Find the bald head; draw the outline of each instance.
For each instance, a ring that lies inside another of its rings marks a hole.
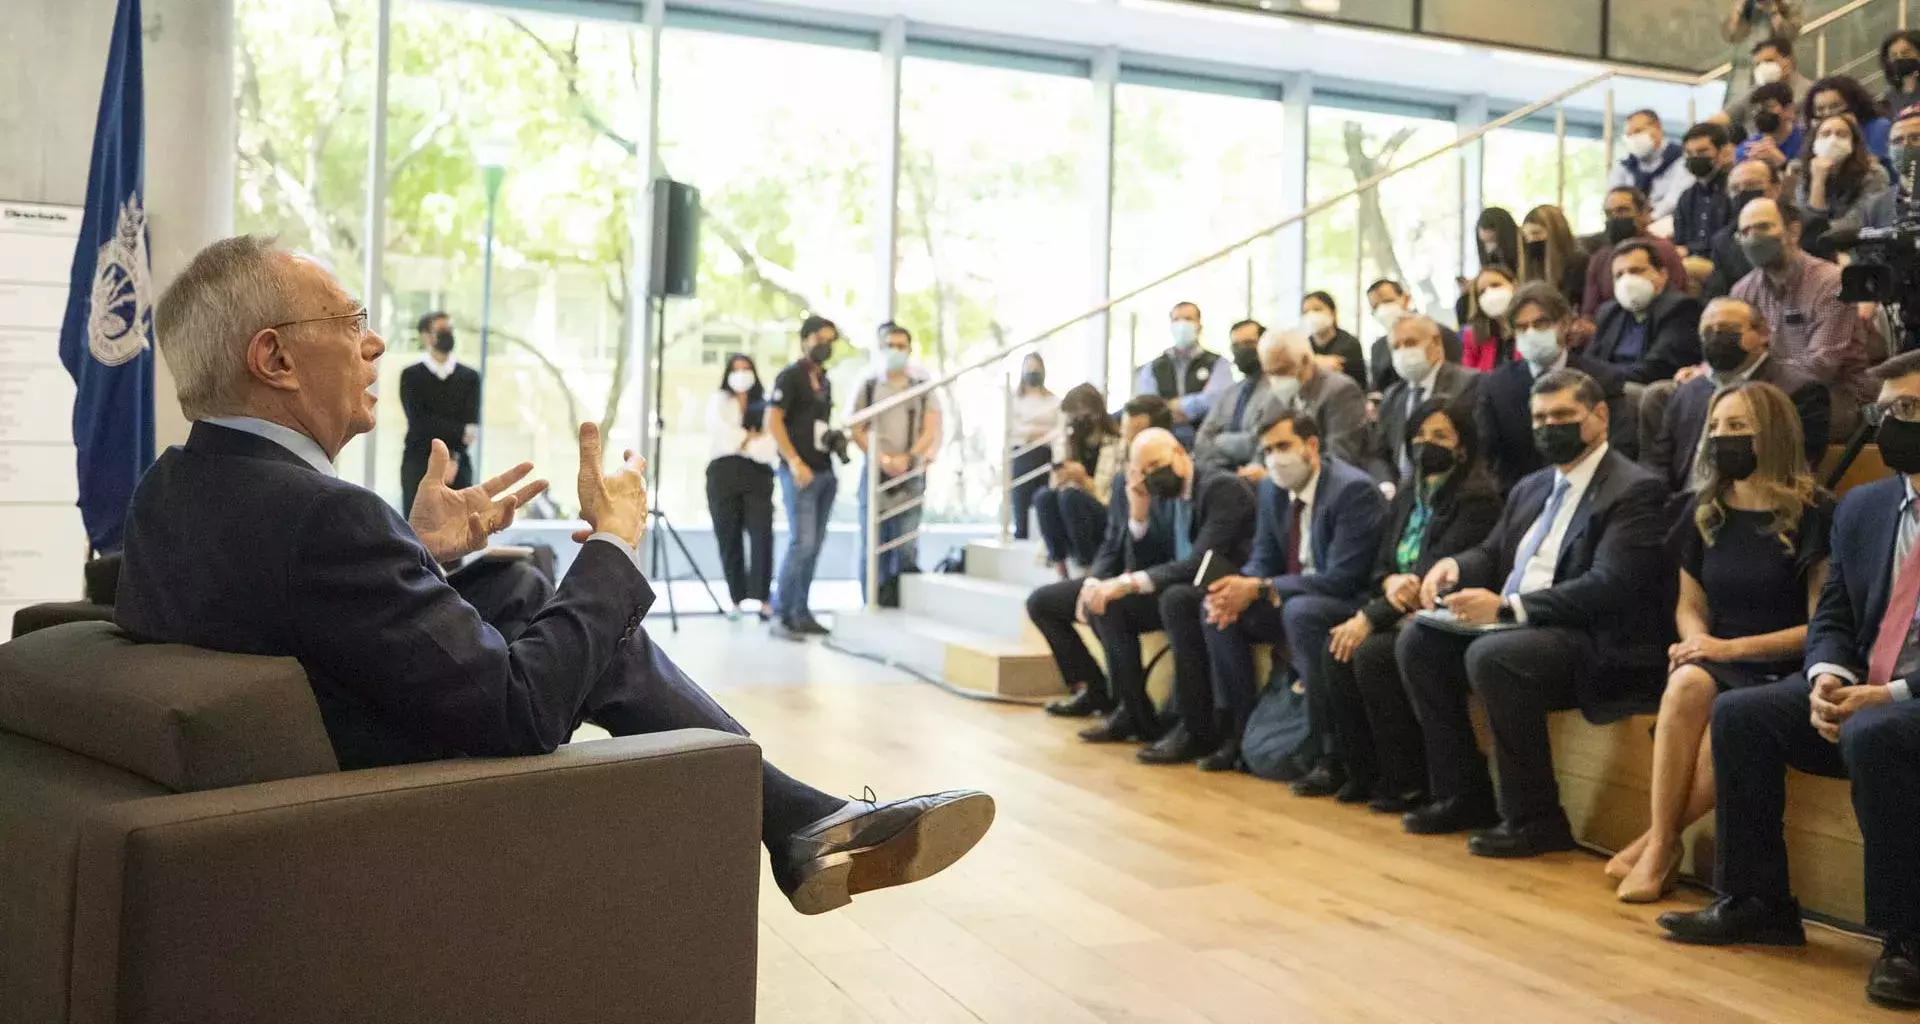
[[[1129,455],[1129,468],[1143,478],[1150,494],[1162,498],[1180,497],[1192,477],[1193,465],[1185,450],[1171,432],[1163,428],[1153,427],[1142,431],[1134,438]]]

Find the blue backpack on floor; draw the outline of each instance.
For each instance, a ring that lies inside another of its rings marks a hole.
[[[1306,694],[1291,667],[1284,658],[1277,654],[1266,686],[1249,718],[1242,737],[1242,759],[1251,775],[1288,783],[1302,776],[1311,768],[1314,753],[1309,748],[1313,738]]]

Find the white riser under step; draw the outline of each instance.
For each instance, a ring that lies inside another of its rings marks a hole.
[[[1033,587],[977,578],[971,575],[919,573],[902,575],[899,610],[990,636],[1014,640],[1029,638],[1038,643],[1039,637],[1026,616],[1025,602]]]
[[[983,634],[936,619],[896,610],[843,613],[835,617],[833,645],[858,654],[882,658],[956,688],[1007,697],[1045,697],[1064,693],[1063,685],[1045,644],[1037,639],[1011,639]]]
[[[966,576],[1018,585],[1028,590],[1058,580],[1057,575],[1039,562],[1044,550],[1038,541],[1007,541],[989,540],[968,543],[966,551]]]

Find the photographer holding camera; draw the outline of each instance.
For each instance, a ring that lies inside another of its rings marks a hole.
[[[877,503],[880,516],[892,516],[879,521],[877,541],[867,537],[869,473],[862,472],[859,496],[862,543],[860,578],[864,589],[868,563],[865,554],[869,543],[884,545],[916,530],[923,510],[918,501],[925,492],[925,473],[941,437],[942,410],[936,395],[927,393],[853,428],[852,439],[870,459],[877,459],[881,489]],[[930,380],[931,375],[911,362],[913,338],[908,330],[890,322],[879,327],[875,365],[856,393],[849,414],[854,414]],[[878,602],[885,607],[898,607],[898,575],[903,571],[916,571],[917,543],[910,540],[880,554],[878,562]]]
[[[768,399],[764,425],[778,446],[782,462],[777,474],[787,515],[789,543],[778,572],[771,629],[776,636],[792,640],[829,633],[810,612],[808,596],[824,540],[837,487],[829,452],[848,462],[845,435],[828,427],[832,406],[831,386],[824,370],[839,334],[835,325],[824,317],[809,315],[800,327],[803,357],[779,372]]]

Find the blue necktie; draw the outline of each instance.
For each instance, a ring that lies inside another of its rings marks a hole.
[[[1551,530],[1566,495],[1570,489],[1570,482],[1565,476],[1559,476],[1547,506],[1530,531],[1517,553],[1513,567],[1502,593],[1502,597],[1509,597],[1519,593],[1528,565],[1539,552]]]
[[[1176,500],[1174,504],[1173,517],[1173,529],[1176,561],[1183,560],[1189,557],[1192,551],[1192,541],[1190,536],[1191,514],[1191,503],[1186,500]]]

